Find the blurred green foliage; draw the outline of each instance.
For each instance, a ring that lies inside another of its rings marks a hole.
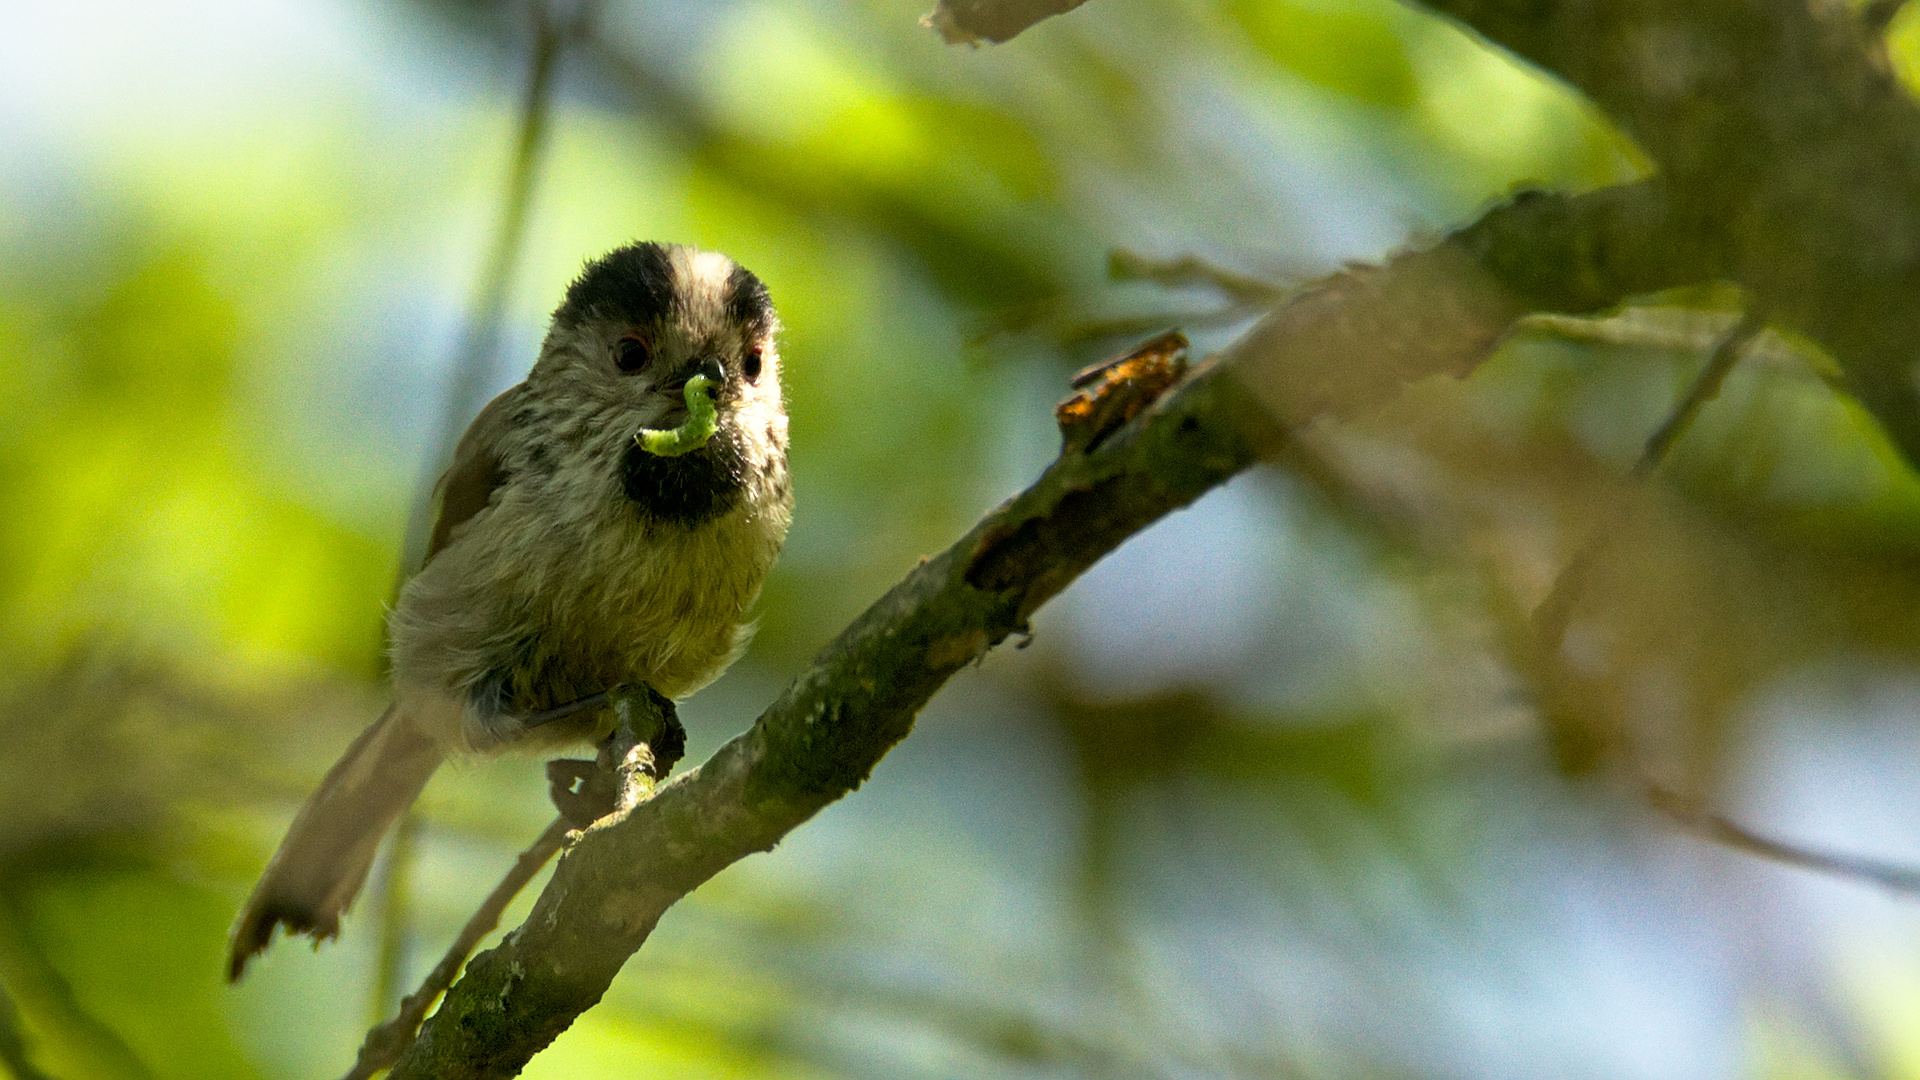
[[[1250,0],[1231,4],[1232,16],[1246,32],[1249,41],[1278,66],[1333,92],[1389,109],[1406,110],[1417,102],[1420,89],[1413,63],[1393,23],[1399,12],[1373,5],[1359,11],[1350,5],[1271,3]]]
[[[1036,621],[1037,642],[959,680],[867,788],[763,858],[732,869],[673,913],[607,1000],[530,1069],[529,1076],[1310,1075],[1839,1075],[1803,1027],[1825,1013],[1720,957],[1758,933],[1730,913],[1755,880],[1690,848],[1654,840],[1634,794],[1550,775],[1538,721],[1557,707],[1714,788],[1736,773],[1777,680],[1823,664],[1870,663],[1912,678],[1920,486],[1806,343],[1773,339],[1731,379],[1647,492],[1622,492],[1621,475],[1696,371],[1725,313],[1664,307],[1522,333],[1469,381],[1416,387],[1378,418],[1316,436],[1329,469],[1248,478],[1167,527],[1195,590],[1155,608],[1134,589],[1167,564],[1126,560]],[[318,955],[282,944],[238,990],[219,984],[225,924],[303,794],[380,702],[380,613],[502,178],[528,36],[522,4],[289,1],[245,14],[210,4],[95,21],[48,10],[0,50],[18,76],[0,96],[22,134],[0,157],[0,569],[0,979],[33,1062],[52,1078],[337,1075],[374,1012],[378,896]],[[607,2],[596,34],[571,50],[493,385],[520,377],[554,300],[584,258],[641,235],[723,248],[766,278],[783,313],[799,514],[749,658],[687,706],[695,761],[751,718],[809,655],[886,586],[1039,470],[1055,449],[1047,412],[1068,371],[1124,342],[1095,323],[1214,325],[1215,292],[1105,280],[1108,249],[1201,258],[1252,276],[1296,280],[1454,224],[1519,184],[1588,189],[1644,171],[1629,145],[1564,89],[1414,9],[1378,0],[1099,1],[994,50],[950,51],[915,23],[924,3],[827,1],[687,7]],[[401,967],[414,978],[548,810],[535,764],[514,759],[449,770],[430,790]],[[1512,628],[1590,531],[1623,507],[1622,552],[1575,634],[1569,700],[1534,700]],[[1895,1011],[1850,1005],[1855,1055],[1913,1054]],[[1659,1027],[1654,1067],[1619,1046],[1607,1024]],[[1096,676],[1100,648],[1150,686],[1118,693]],[[1170,664],[1172,626],[1200,636],[1192,669]],[[1906,74],[1920,42],[1908,17],[1894,39]]]

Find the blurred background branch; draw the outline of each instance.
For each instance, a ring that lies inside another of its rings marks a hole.
[[[502,322],[524,249],[528,219],[532,209],[541,159],[547,142],[560,63],[565,50],[590,39],[601,0],[531,0],[532,38],[525,85],[502,194],[499,217],[477,280],[473,304],[451,363],[444,408],[412,505],[401,563],[404,577],[423,557],[432,516],[432,492],[462,432],[491,395],[489,388],[499,357]]]
[[[1700,801],[1651,783],[1646,790],[1651,804],[1678,824],[1704,839],[1756,857],[1813,872],[1868,882],[1898,894],[1920,895],[1920,868],[1891,864],[1859,856],[1835,854],[1790,844],[1759,834],[1707,809]]]
[[[1698,242],[1718,261],[1723,275],[1743,285],[1779,319],[1830,349],[1855,393],[1911,461],[1920,460],[1920,393],[1901,358],[1920,352],[1920,332],[1905,312],[1920,275],[1908,242],[1920,229],[1920,199],[1912,179],[1920,173],[1920,111],[1909,94],[1877,64],[1868,29],[1848,6],[1791,3],[1748,4],[1732,0],[1644,5],[1527,4],[1493,0],[1433,0],[1429,5],[1576,85],[1637,140],[1662,171],[1681,217],[1699,226]],[[1707,49],[1734,62],[1673,64],[1674,57],[1633,47],[1656,27],[1682,29],[1691,56]]]

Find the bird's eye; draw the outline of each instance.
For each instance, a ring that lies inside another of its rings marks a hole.
[[[748,382],[756,382],[761,372],[763,357],[763,350],[761,346],[755,345],[749,349],[743,361],[742,370],[744,376]]]
[[[629,336],[621,338],[616,344],[615,349],[616,365],[621,372],[629,374],[638,373],[646,368],[651,359],[651,350],[647,344],[638,338]]]

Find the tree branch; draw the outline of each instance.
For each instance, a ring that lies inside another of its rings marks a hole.
[[[437,964],[414,992],[401,998],[396,1016],[372,1028],[364,1039],[356,1061],[343,1080],[369,1080],[380,1071],[391,1067],[414,1037],[429,1008],[450,985],[474,949],[498,926],[500,917],[516,896],[563,847],[571,826],[563,816],[554,820],[516,859],[512,867],[467,922]]]
[[[1742,284],[1776,322],[1814,338],[1831,351],[1855,394],[1912,464],[1920,464],[1920,390],[1912,375],[1920,354],[1920,321],[1912,317],[1913,298],[1920,293],[1920,110],[1880,60],[1877,38],[1848,5],[1786,0],[1423,0],[1424,4],[1569,81],[1635,137],[1661,170],[1675,215],[1724,277]]]
[[[1872,413],[1910,464],[1920,467],[1920,385],[1912,375],[1920,358],[1920,321],[1910,317],[1911,299],[1920,293],[1920,110],[1885,65],[1879,38],[1901,3],[1875,0],[1859,13],[1847,4],[1781,0],[1419,0],[1425,6],[1572,83],[1639,142],[1659,167],[1669,195],[1673,231],[1697,246],[1702,280],[1736,280],[1782,325],[1806,334],[1830,349],[1846,376],[1848,389]],[[943,0],[926,21],[952,41],[1006,40],[1033,23],[1076,5],[1063,0]]]
[[[1291,285],[1236,272],[1189,255],[1169,260],[1155,259],[1129,250],[1116,248],[1108,252],[1108,279],[1115,281],[1145,281],[1171,288],[1202,286],[1215,289],[1236,304],[1272,306],[1284,299],[1293,290]]]
[[[884,754],[909,733],[917,712],[950,676],[1010,634],[1024,631],[1032,612],[1125,538],[1284,445],[1287,428],[1324,415],[1359,411],[1395,393],[1404,380],[1472,369],[1518,316],[1539,306],[1575,312],[1596,310],[1633,293],[1698,278],[1686,243],[1663,232],[1663,198],[1655,184],[1573,198],[1533,194],[1494,211],[1436,248],[1338,275],[1274,312],[1223,356],[1200,367],[1115,432],[1061,456],[1032,487],[997,509],[944,554],[923,563],[839,636],[745,734],[638,806],[597,823],[563,859],[525,924],[475,960],[392,1072],[392,1078],[510,1077],[602,995],[669,906],[734,861],[772,846],[786,833],[862,782]]]

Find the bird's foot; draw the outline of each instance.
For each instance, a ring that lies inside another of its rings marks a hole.
[[[547,762],[551,798],[559,812],[577,828],[584,828],[610,814],[627,812],[648,796],[684,754],[685,734],[672,701],[643,684],[603,692],[595,697],[612,708],[615,718],[613,730],[601,741],[595,761],[560,759]]]

